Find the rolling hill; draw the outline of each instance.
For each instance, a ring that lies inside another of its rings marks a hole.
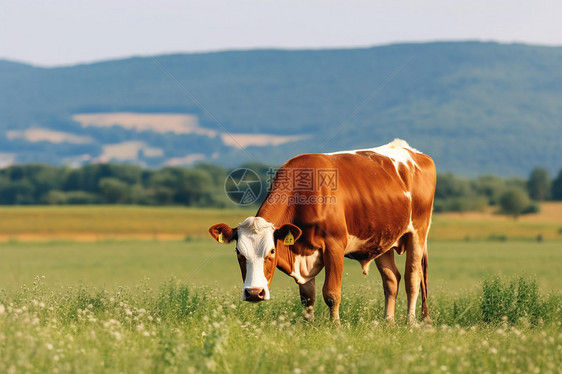
[[[534,166],[544,167],[554,173],[562,167],[562,48],[473,42],[449,42],[445,43],[403,44],[360,49],[324,50],[260,50],[140,57],[66,67],[44,68],[0,60],[0,166],[16,162],[79,163],[114,161],[138,163],[153,166],[186,164],[203,160],[229,166],[256,161],[278,164],[295,154],[370,147],[385,143],[396,137],[404,138],[413,146],[433,156],[440,171],[472,176],[478,174],[527,175]]]

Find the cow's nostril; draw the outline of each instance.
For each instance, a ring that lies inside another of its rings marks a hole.
[[[265,300],[265,297],[266,293],[264,288],[260,288],[254,287],[256,288],[248,288],[244,289],[244,298],[246,301],[257,302]]]

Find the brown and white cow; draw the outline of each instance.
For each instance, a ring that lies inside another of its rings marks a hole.
[[[414,321],[416,300],[421,286],[423,319],[430,321],[427,303],[427,240],[431,219],[437,171],[431,158],[410,147],[405,141],[397,139],[387,145],[370,149],[322,154],[305,154],[290,159],[277,172],[265,200],[254,217],[249,217],[234,229],[223,223],[213,225],[208,231],[221,244],[237,240],[236,251],[244,282],[242,300],[255,302],[270,299],[269,287],[276,267],[290,276],[299,284],[301,299],[308,315],[312,317],[315,300],[315,276],[325,267],[323,296],[334,321],[339,322],[339,307],[341,298],[343,263],[345,257],[357,260],[361,264],[364,274],[368,273],[370,263],[374,260],[382,277],[385,297],[385,318],[393,320],[399,282],[401,277],[394,260],[394,250],[399,254],[406,252],[405,278],[409,320]],[[309,182],[312,177],[312,188]]]

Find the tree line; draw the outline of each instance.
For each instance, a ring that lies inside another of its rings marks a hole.
[[[458,212],[473,211],[481,211],[490,206],[497,206],[498,213],[510,215],[516,217],[522,214],[535,213],[540,209],[538,202],[552,200],[562,201],[562,168],[553,180],[546,169],[540,168],[534,168],[528,178],[503,178],[492,175],[485,175],[471,179],[458,177],[451,174],[441,174],[437,176],[437,183],[435,196],[434,211],[439,212],[454,211]]]
[[[47,205],[72,204],[126,204],[149,205],[179,205],[201,207],[227,207],[235,205],[228,198],[224,190],[225,180],[231,170],[213,164],[201,164],[191,167],[165,167],[157,170],[144,169],[137,165],[115,164],[92,164],[77,168],[61,167],[41,164],[12,165],[0,170],[0,205],[20,205],[43,204]],[[489,206],[497,206],[503,213],[516,215],[538,211],[537,202],[548,200],[562,200],[562,169],[555,178],[551,179],[547,170],[536,167],[527,178],[503,178],[491,175],[486,175],[471,179],[459,177],[452,174],[438,174],[434,208],[436,212],[456,211],[460,212],[482,210]],[[256,204],[261,202],[267,189],[272,169],[267,165],[255,163],[241,166],[252,170],[258,174],[264,186],[262,193]]]

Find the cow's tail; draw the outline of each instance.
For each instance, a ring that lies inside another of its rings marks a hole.
[[[421,262],[422,268],[421,286],[422,300],[422,316],[424,321],[431,324],[427,302],[427,276],[428,260],[428,256],[427,245],[425,245],[424,251]]]

